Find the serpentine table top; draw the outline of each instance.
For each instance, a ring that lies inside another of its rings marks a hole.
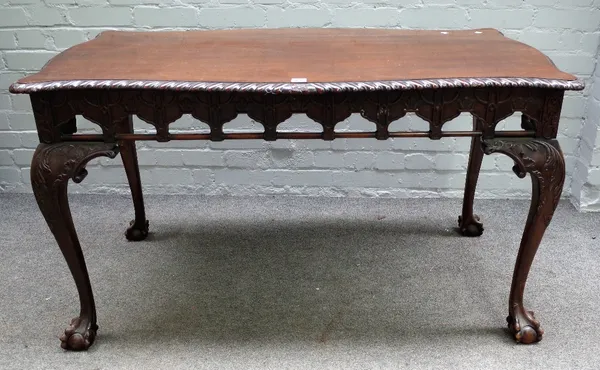
[[[67,262],[77,286],[81,311],[61,337],[63,349],[85,350],[96,340],[96,309],[86,265],[68,205],[67,186],[69,179],[80,183],[86,176],[85,164],[99,156],[113,158],[121,154],[133,198],[135,217],[125,235],[130,241],[144,241],[148,233],[135,141],[262,139],[267,140],[288,139],[387,138],[420,137],[436,140],[446,136],[472,137],[462,213],[458,221],[458,231],[466,236],[480,236],[484,230],[478,216],[473,213],[474,194],[484,154],[502,153],[515,161],[514,171],[520,178],[530,174],[532,185],[531,206],[516,261],[509,297],[507,325],[517,342],[532,343],[543,339],[539,321],[523,305],[524,290],[531,264],[559,200],[565,179],[565,160],[556,137],[565,90],[582,90],[584,84],[574,76],[558,70],[544,54],[529,46],[510,39],[493,29],[434,31],[365,29],[250,29],[240,30],[165,32],[104,32],[93,40],[75,46],[57,55],[38,73],[19,80],[10,87],[10,92],[30,94],[40,143],[31,163],[31,181],[36,200]],[[323,126],[323,132],[279,132],[276,127],[296,113],[303,113]],[[187,113],[209,125],[210,133],[170,134],[169,125]],[[412,112],[430,124],[427,132],[389,132],[390,123]],[[264,131],[249,133],[223,132],[223,125],[242,113],[263,125]],[[372,132],[335,132],[335,126],[356,112],[375,125]],[[473,116],[473,131],[442,131],[443,125],[465,111]],[[522,114],[522,131],[496,131],[497,124],[517,111]],[[103,134],[76,133],[78,114],[99,125]],[[157,129],[155,134],[135,134],[131,117],[137,116]]]
[[[533,48],[505,37],[494,29],[447,31],[390,30],[373,29],[255,29],[243,30],[160,32],[104,32],[95,39],[69,49],[53,59],[40,73],[24,78],[12,87],[14,92],[28,92],[67,88],[98,87],[109,88],[141,87],[192,90],[278,90],[303,92],[337,90],[405,89],[439,87],[494,86],[529,86],[577,89],[583,86],[572,75],[559,71],[545,55]]]

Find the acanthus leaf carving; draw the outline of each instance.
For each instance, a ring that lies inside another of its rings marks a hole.
[[[50,225],[52,220],[56,216],[55,211],[57,211],[53,205],[47,205],[49,198],[45,195],[56,192],[55,188],[60,186],[70,179],[79,184],[86,177],[87,173],[84,167],[91,159],[101,156],[106,156],[113,159],[118,153],[118,148],[114,144],[98,142],[82,143],[63,142],[54,144],[40,144],[36,150],[31,168],[31,180],[33,189],[39,204]]]
[[[485,153],[502,153],[513,159],[515,163],[513,170],[520,178],[525,177],[529,172],[532,183],[532,193],[531,204],[515,265],[509,300],[509,314],[507,318],[508,326],[517,342],[528,343],[533,343],[541,340],[544,333],[535,317],[533,312],[526,309],[523,304],[523,298],[525,285],[532,263],[545,231],[550,223],[555,210],[558,204],[565,180],[565,164],[563,155],[556,140],[533,139],[523,138],[497,139],[484,140],[483,147]]]
[[[483,146],[485,154],[497,153],[501,153],[505,154],[514,160],[515,164],[513,171],[521,178],[525,177],[527,173],[534,177],[539,187],[539,193],[544,194],[553,194],[552,199],[548,199],[544,196],[538,203],[538,211],[541,211],[547,207],[552,212],[543,212],[545,217],[544,221],[546,225],[550,223],[552,216],[554,210],[558,204],[564,183],[565,179],[565,174],[564,170],[565,164],[563,155],[558,144],[555,140],[548,141],[544,140],[521,138],[513,139],[493,139],[484,141]]]

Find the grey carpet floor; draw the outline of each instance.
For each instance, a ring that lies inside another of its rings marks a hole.
[[[98,311],[99,337],[87,353],[71,353],[60,350],[58,337],[78,310],[76,291],[66,265],[31,195],[0,195],[0,369],[370,369],[391,368],[446,369],[600,369],[600,214],[578,214],[569,203],[562,202],[538,253],[526,291],[526,305],[535,311],[547,333],[538,345],[516,345],[505,329],[508,291],[520,236],[529,205],[524,201],[476,201],[476,207],[487,228],[481,238],[457,237],[454,227],[460,200],[324,199],[285,197],[238,198],[150,196],[146,201],[152,233],[146,242],[128,243],[122,234],[133,213],[129,198],[110,195],[72,195],[71,208],[88,263]]]

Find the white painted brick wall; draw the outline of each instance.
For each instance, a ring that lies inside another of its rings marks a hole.
[[[600,211],[600,45],[597,54],[595,72],[591,82],[586,115],[583,127],[580,134],[580,141],[576,166],[573,175],[573,184],[572,188],[573,198],[580,200],[576,203],[582,211]]]
[[[510,37],[529,44],[547,53],[561,69],[575,74],[591,83],[600,39],[600,0],[360,0],[5,0],[0,0],[0,191],[29,191],[29,165],[33,151],[38,143],[28,97],[8,94],[7,88],[12,82],[39,69],[52,56],[73,45],[92,38],[106,29],[197,29],[263,27],[380,27],[433,29],[438,28],[460,29],[480,27],[496,27]],[[436,142],[425,139],[305,141],[263,141],[138,143],[143,182],[146,192],[252,195],[261,194],[289,194],[335,196],[386,196],[390,197],[439,196],[462,196],[470,139],[448,138]],[[591,108],[599,101],[598,88],[589,87],[583,92],[566,93],[559,139],[566,155],[568,173],[565,196],[571,193],[579,199],[590,199],[600,180],[600,155],[594,130],[600,117],[600,108]],[[485,197],[517,197],[529,195],[530,181],[519,179],[511,173],[512,162],[503,156],[491,156],[484,159],[478,195]],[[127,191],[126,179],[119,160],[99,159],[90,163],[90,175],[83,184],[70,187],[73,191],[120,192]],[[281,126],[286,129],[321,130],[320,126],[302,116],[296,116]],[[392,129],[427,130],[427,124],[412,115],[394,123]],[[241,116],[226,126],[226,130],[241,131],[257,130],[263,127]],[[207,130],[206,125],[186,117],[171,126],[180,131]],[[339,130],[372,130],[372,125],[354,114]],[[449,130],[470,129],[471,118],[465,115],[444,127]],[[499,126],[505,129],[519,129],[519,117],[513,116]],[[80,129],[91,132],[98,131],[92,123],[79,121]],[[152,128],[136,119],[136,130],[143,132]],[[588,189],[586,195],[579,197],[583,189]],[[585,142],[593,130],[594,138]]]

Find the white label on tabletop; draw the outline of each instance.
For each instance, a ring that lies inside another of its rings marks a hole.
[[[292,78],[291,81],[291,83],[307,83],[308,81],[308,79],[306,78]]]

